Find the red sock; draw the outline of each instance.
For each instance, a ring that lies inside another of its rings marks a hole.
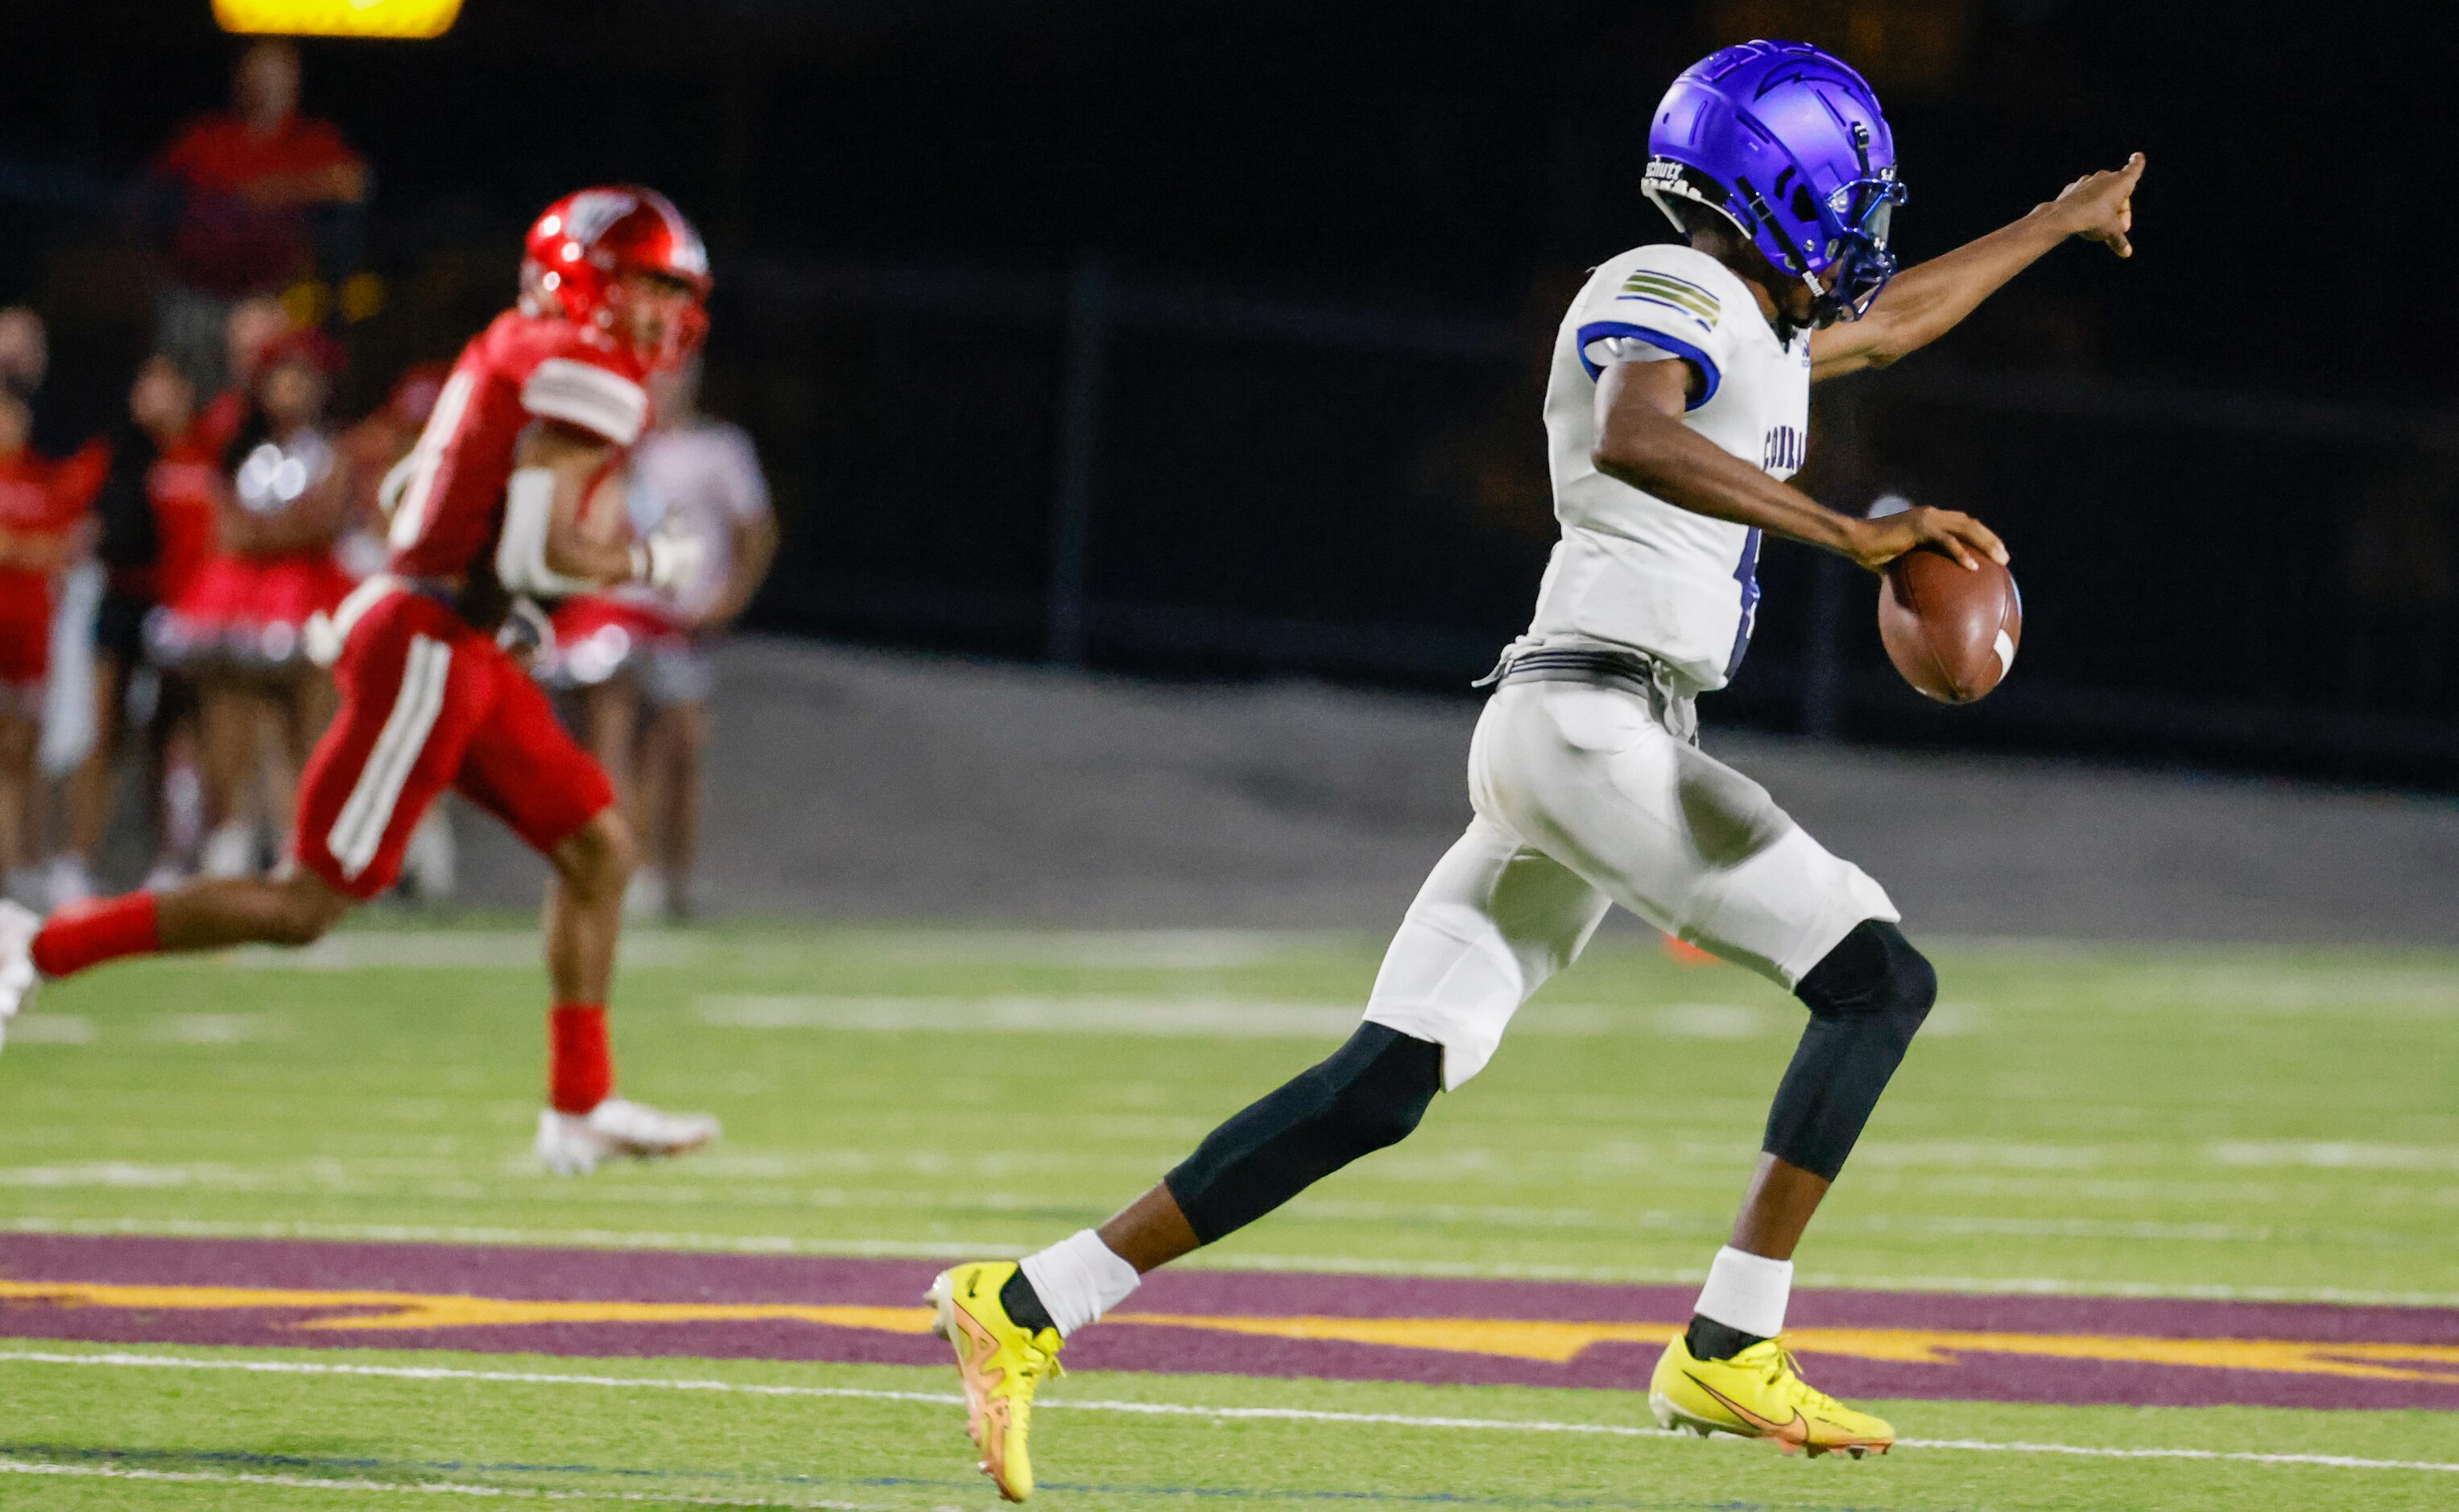
[[[32,942],[32,956],[36,969],[46,977],[61,977],[119,957],[153,954],[159,949],[157,897],[141,891],[125,896],[68,906],[52,914]]]
[[[604,1007],[600,1004],[558,1004],[552,1009],[550,1019],[550,1102],[556,1110],[568,1114],[586,1114],[606,1098],[613,1088],[614,1075]]]

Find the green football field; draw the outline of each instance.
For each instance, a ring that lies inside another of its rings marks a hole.
[[[724,1116],[724,1143],[689,1160],[559,1182],[527,1161],[541,1082],[542,975],[519,920],[473,918],[449,929],[365,928],[306,952],[128,966],[51,989],[11,1032],[0,1070],[0,1507],[405,1506],[479,1500],[904,1508],[992,1505],[906,1300],[935,1259],[1022,1252],[1100,1219],[1181,1157],[1213,1123],[1339,1040],[1373,979],[1379,938],[1216,933],[1083,934],[751,925],[637,938],[617,993],[618,1054],[628,1094]],[[1206,1254],[1169,1322],[1117,1324],[1116,1368],[1082,1367],[1047,1391],[1035,1457],[1052,1507],[1394,1502],[1612,1507],[2444,1507],[2459,1493],[2459,956],[2420,953],[1942,944],[1943,1001],[1801,1252],[1799,1284],[1834,1296],[1835,1334],[1802,1345],[1813,1377],[1909,1383],[1877,1400],[1907,1440],[1885,1460],[1797,1461],[1758,1446],[1656,1435],[1644,1403],[1650,1309],[1698,1278],[1725,1230],[1800,1010],[1765,982],[1610,939],[1533,1002],[1488,1070],[1435,1107],[1421,1132]],[[1501,1343],[1461,1349],[1410,1321],[1489,1305]],[[697,1252],[718,1282],[634,1267],[630,1251]],[[1555,1351],[1523,1318],[1596,1330]],[[1351,1312],[1418,1327],[1397,1343]],[[851,1291],[793,1297],[801,1273]]]

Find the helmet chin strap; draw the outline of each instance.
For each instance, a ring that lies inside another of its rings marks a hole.
[[[1748,247],[1756,245],[1751,232],[1726,206],[1683,185],[1643,184],[1642,193],[1679,232],[1688,230],[1682,219],[1666,200],[1669,195],[1681,198],[1710,209],[1720,216]],[[1814,301],[1813,325],[1853,314],[1850,309],[1831,310],[1819,307],[1829,299],[1829,287],[1815,271],[1803,271],[1793,275],[1811,291]],[[1744,189],[1755,207],[1773,221],[1772,214],[1754,187],[1744,183]],[[1808,260],[1778,225],[1777,232],[1795,261],[1804,262]],[[1791,269],[1777,268],[1779,273],[1792,273]]]

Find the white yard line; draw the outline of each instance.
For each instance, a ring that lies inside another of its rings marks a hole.
[[[200,1358],[113,1353],[81,1354],[0,1350],[0,1362],[120,1368],[244,1372],[260,1374],[468,1381],[812,1398],[872,1400],[962,1406],[961,1395],[683,1378],[642,1377],[279,1360]],[[1212,1420],[1269,1420],[1476,1432],[1532,1433],[1638,1438],[1680,1437],[1652,1427],[1539,1419],[1503,1419],[1138,1401],[1060,1399],[1036,1402],[1041,1410],[1192,1418]],[[2156,1447],[2117,1447],[1992,1440],[1907,1438],[1902,1447],[1937,1451],[2043,1455],[2132,1460],[2167,1460],[2459,1474],[2459,1462],[2382,1460],[2350,1456]]]
[[[880,938],[884,955],[899,964],[937,965],[950,961],[1126,969],[1225,970],[1265,963],[1298,950],[1335,948],[1351,943],[1356,937],[1336,933],[1222,929],[1152,929],[1114,931],[951,930],[893,933]]]
[[[2351,1142],[2272,1142],[2224,1141],[2208,1145],[2203,1155],[2208,1164],[2245,1168],[2337,1170],[2459,1171],[2459,1151],[2446,1147]]]
[[[827,947],[883,956],[893,962],[935,965],[956,961],[1148,970],[1218,970],[1264,964],[1294,951],[1346,943],[1340,934],[1238,931],[883,931],[851,927],[827,931],[820,938]],[[375,969],[518,969],[537,966],[541,945],[533,929],[377,929],[338,933],[302,950],[252,945],[208,956],[215,964],[242,970],[338,971]],[[780,941],[756,934],[741,937],[670,930],[627,930],[620,945],[622,963],[636,967],[685,967],[773,950]]]
[[[687,1494],[596,1491],[443,1481],[384,1481],[362,1479],[340,1479],[252,1472],[197,1472],[158,1470],[125,1466],[43,1462],[0,1458],[0,1474],[43,1477],[83,1478],[185,1484],[242,1485],[411,1495],[446,1495],[493,1499],[567,1502],[645,1502],[736,1507],[782,1507],[822,1509],[826,1512],[874,1512],[866,1504],[830,1501],[785,1502],[696,1496]]]
[[[1362,1003],[1272,1001],[1231,996],[1080,994],[951,995],[707,994],[693,999],[696,1018],[713,1027],[743,1030],[909,1033],[1093,1034],[1145,1038],[1327,1039],[1345,1035],[1360,1021]],[[1683,1039],[1736,1040],[1793,1033],[1796,1018],[1774,1009],[1718,1002],[1625,1004],[1544,1003],[1514,1024],[1523,1037],[1589,1039],[1651,1034]]]
[[[1015,1237],[910,1241],[669,1230],[329,1223],[279,1221],[231,1222],[166,1217],[95,1219],[23,1216],[0,1218],[0,1233],[277,1239],[658,1250],[855,1258],[970,1259],[1011,1258],[1030,1251],[1034,1245]],[[2175,1283],[2053,1277],[1913,1275],[1797,1271],[1797,1285],[1817,1289],[2054,1296],[2459,1309],[2459,1292]],[[1704,1267],[1592,1267],[1482,1261],[1361,1259],[1352,1256],[1230,1252],[1185,1269],[1223,1271],[1292,1272],[1508,1280],[1577,1281],[1630,1285],[1696,1285],[1705,1279]]]
[[[95,1031],[93,1021],[85,1016],[29,1012],[19,1015],[7,1028],[8,1041],[16,1044],[87,1045],[95,1042]]]
[[[203,957],[214,964],[238,970],[325,971],[434,969],[515,969],[536,967],[540,959],[539,936],[533,931],[454,930],[339,932],[300,950],[250,945]],[[729,944],[721,938],[669,931],[627,931],[620,946],[621,963],[638,967],[698,966],[727,952]]]
[[[105,1236],[324,1240],[355,1242],[572,1247],[594,1249],[632,1249],[875,1258],[944,1259],[1010,1256],[1029,1251],[1015,1241],[870,1241],[854,1239],[819,1241],[786,1235],[739,1235],[693,1231],[643,1231],[593,1228],[519,1228],[500,1227],[305,1223],[282,1221],[227,1222],[168,1218],[124,1219],[60,1219],[19,1217],[0,1220],[0,1232]]]
[[[693,1000],[694,1017],[711,1027],[772,1031],[816,1029],[842,1032],[929,1033],[1080,1033],[1146,1037],[1261,1038],[1331,1038],[1354,1030],[1363,1011],[1355,1003],[1262,1002],[1227,997],[1178,998],[1116,995],[1007,995],[979,997],[933,996],[705,995]]]

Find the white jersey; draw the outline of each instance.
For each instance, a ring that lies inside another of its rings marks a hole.
[[[1810,363],[1808,332],[1780,343],[1745,284],[1714,259],[1683,245],[1659,244],[1633,248],[1594,270],[1558,330],[1545,410],[1556,513],[1564,534],[1546,568],[1525,645],[1592,644],[1643,651],[1668,668],[1693,693],[1724,686],[1739,664],[1755,618],[1759,531],[1682,509],[1597,472],[1591,460],[1598,440],[1595,376],[1611,362],[1686,359],[1705,380],[1685,423],[1723,450],[1783,480],[1801,466],[1806,439]]]
[[[699,417],[678,427],[652,430],[632,452],[627,507],[635,532],[643,536],[668,522],[703,543],[704,556],[691,580],[667,590],[628,583],[609,591],[613,598],[658,612],[679,615],[687,622],[696,621],[717,605],[732,575],[735,525],[763,518],[770,513],[769,494],[749,435],[732,424]]]

